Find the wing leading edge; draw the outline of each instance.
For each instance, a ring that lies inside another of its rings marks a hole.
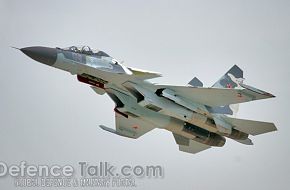
[[[175,95],[176,95],[197,103],[213,107],[222,106],[233,104],[246,102],[256,100],[269,98],[274,97],[272,94],[257,89],[249,86],[247,85],[243,85],[243,88],[235,89],[229,88],[223,89],[225,88],[207,88],[183,86],[158,85],[157,88],[162,89],[169,89],[173,91],[174,91]]]

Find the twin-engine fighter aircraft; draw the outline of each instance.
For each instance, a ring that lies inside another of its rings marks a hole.
[[[28,47],[20,49],[24,54],[37,61],[52,67],[67,71],[74,75],[77,75],[77,79],[81,82],[89,84],[92,89],[99,95],[107,94],[114,101],[116,105],[114,109],[115,113],[116,130],[100,125],[101,128],[118,135],[135,139],[141,136],[155,128],[165,129],[172,132],[176,142],[179,146],[179,150],[190,153],[196,153],[207,149],[211,147],[222,147],[226,141],[226,137],[247,145],[253,144],[249,137],[251,135],[257,135],[277,130],[273,123],[264,122],[240,119],[235,118],[238,108],[238,104],[255,100],[270,98],[274,95],[244,84],[243,72],[239,67],[235,65],[211,87],[203,87],[203,83],[198,79],[194,77],[186,86],[164,85],[156,85],[146,80],[162,76],[158,73],[129,67],[125,66],[112,57],[102,51],[93,50],[87,46],[79,47],[73,46],[68,48]]]

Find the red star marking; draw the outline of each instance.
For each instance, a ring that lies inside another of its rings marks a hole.
[[[232,88],[232,85],[231,84],[227,84],[226,87],[228,88]]]

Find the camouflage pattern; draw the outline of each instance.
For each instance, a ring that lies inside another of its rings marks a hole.
[[[194,87],[203,87],[203,83],[196,77],[194,77],[188,84]]]
[[[109,56],[109,55],[102,51],[98,51],[95,53],[92,51],[85,51],[79,48],[78,48],[78,50],[73,49],[78,47],[75,46],[71,46],[73,47],[62,49],[58,48],[58,54],[63,54],[66,59],[79,63],[97,68],[101,70],[116,73],[123,74],[127,73],[125,71],[119,63],[113,58]],[[87,47],[86,45],[82,48]]]
[[[172,132],[180,151],[191,153],[196,153],[207,149],[213,146],[223,146],[226,141],[225,137],[230,138],[238,142],[249,145],[253,144],[248,135],[257,135],[277,130],[274,123],[246,120],[226,116],[229,115],[235,115],[238,110],[238,103],[274,97],[272,94],[263,91],[247,85],[243,84],[243,72],[239,67],[235,65],[213,85],[213,88],[203,87],[203,83],[195,77],[185,86],[163,85],[158,85],[145,80],[162,76],[159,73],[126,67],[120,63],[115,59],[102,51],[92,49],[87,46],[80,47],[72,46],[68,48],[37,47],[30,47],[19,49],[24,53],[31,58],[46,65],[69,72],[77,77],[79,81],[90,85],[96,93],[102,95],[106,93],[115,103],[115,116],[116,130],[100,125],[102,129],[115,134],[131,138],[138,138],[148,132],[155,128],[165,129]]]
[[[241,85],[244,79],[243,76],[243,71],[236,65],[234,65],[231,69],[222,76],[212,87],[219,88],[232,88],[236,89],[237,88],[241,88]],[[231,104],[233,105],[228,105],[217,107],[208,107],[209,112],[219,114],[236,115],[238,111],[239,107],[239,105],[237,104]]]

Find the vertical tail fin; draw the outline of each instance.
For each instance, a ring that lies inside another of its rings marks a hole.
[[[203,87],[203,83],[196,77],[194,77],[188,84],[194,87]]]
[[[213,86],[213,87],[218,88],[237,88],[241,87],[240,84],[242,84],[244,79],[243,76],[243,71],[236,65],[234,65],[231,69],[226,72]],[[214,113],[223,113],[227,112],[232,115],[236,116],[236,112],[237,113],[239,108],[239,104],[232,104],[232,105],[214,108],[213,107],[211,111]]]
[[[244,80],[243,75],[243,71],[236,65],[234,65],[231,69],[224,74],[213,86],[213,87],[220,88],[235,88],[240,87],[240,85],[243,81]]]

